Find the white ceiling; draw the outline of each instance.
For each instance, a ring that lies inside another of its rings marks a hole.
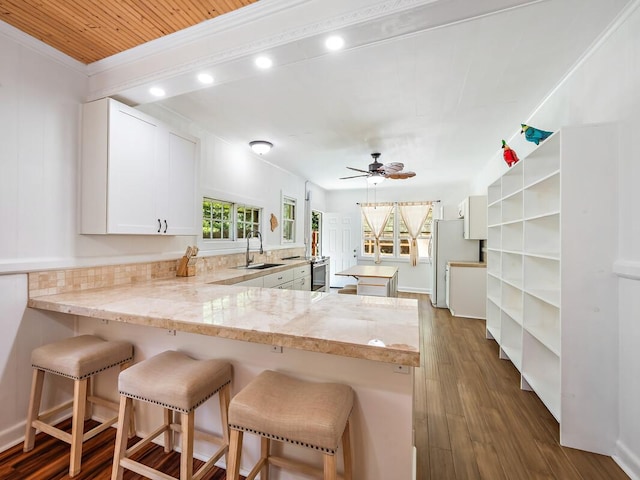
[[[365,179],[337,180],[352,173],[346,166],[366,169],[373,151],[382,152],[381,162],[405,162],[405,169],[416,171],[417,177],[405,180],[387,180],[381,187],[394,182],[410,182],[412,186],[426,186],[433,183],[469,181],[500,149],[501,139],[510,139],[552,89],[613,20],[629,0],[545,0],[494,12],[479,10],[478,3],[468,0],[438,0],[402,13],[341,29],[348,47],[330,55],[319,47],[326,35],[315,35],[269,51],[278,61],[270,71],[254,71],[245,58],[226,66],[236,69],[236,74],[217,73],[214,86],[164,100],[159,103],[193,120],[229,142],[245,145],[251,140],[266,139],[276,145],[265,159],[327,189],[365,188]],[[556,130],[561,125],[536,125],[544,129]],[[525,2],[511,0],[512,5]]]

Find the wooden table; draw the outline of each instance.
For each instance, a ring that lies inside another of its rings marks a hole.
[[[340,272],[335,275],[348,276],[353,276],[358,280],[357,289],[357,295],[364,295],[397,297],[397,279],[398,267],[372,265],[357,265]]]

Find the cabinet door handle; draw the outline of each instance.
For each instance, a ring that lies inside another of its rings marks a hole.
[[[168,226],[166,218],[164,221],[164,225],[165,225],[163,233],[167,233]]]
[[[160,233],[161,231],[161,219],[157,219],[158,223],[158,228],[157,233]]]

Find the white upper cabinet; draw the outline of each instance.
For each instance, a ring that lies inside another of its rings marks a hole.
[[[81,168],[81,234],[136,234],[193,235],[198,234],[196,186],[197,139],[176,132],[152,117],[111,99],[103,99],[83,105],[83,120]]]
[[[476,196],[469,196],[459,204],[458,211],[458,217],[464,219],[463,226],[464,224],[463,234],[465,239],[469,239],[478,240],[487,239],[487,196],[481,195]]]

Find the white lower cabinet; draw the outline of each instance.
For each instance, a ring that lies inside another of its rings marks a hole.
[[[293,268],[294,278],[292,288],[293,290],[310,291],[311,289],[311,264],[307,264],[302,266],[296,267]]]
[[[174,131],[154,118],[109,98],[86,103],[83,107],[81,164],[80,174],[81,206],[81,223],[80,232],[84,234],[136,234],[193,235],[198,233],[198,212],[196,186],[197,139]]]
[[[286,284],[293,284],[294,274],[293,269],[284,270],[284,271],[268,274],[263,277],[264,285],[262,285],[266,288],[280,288]]]
[[[486,319],[486,298],[487,294],[486,285],[487,278],[485,264],[473,262],[448,262],[446,269],[446,293],[447,305],[452,315],[462,317],[480,319]]]
[[[268,288],[302,290],[311,291],[311,268],[309,264],[301,265],[277,272],[264,274],[264,275],[237,283],[234,285],[250,286]]]
[[[617,380],[618,376],[617,341],[617,280],[612,271],[618,246],[617,189],[618,174],[617,129],[615,125],[603,124],[564,128],[555,133],[488,187],[488,211],[486,335],[500,344],[500,357],[510,359],[521,374],[521,387],[535,392],[560,424],[560,441],[562,445],[608,455],[614,454],[617,435]]]

